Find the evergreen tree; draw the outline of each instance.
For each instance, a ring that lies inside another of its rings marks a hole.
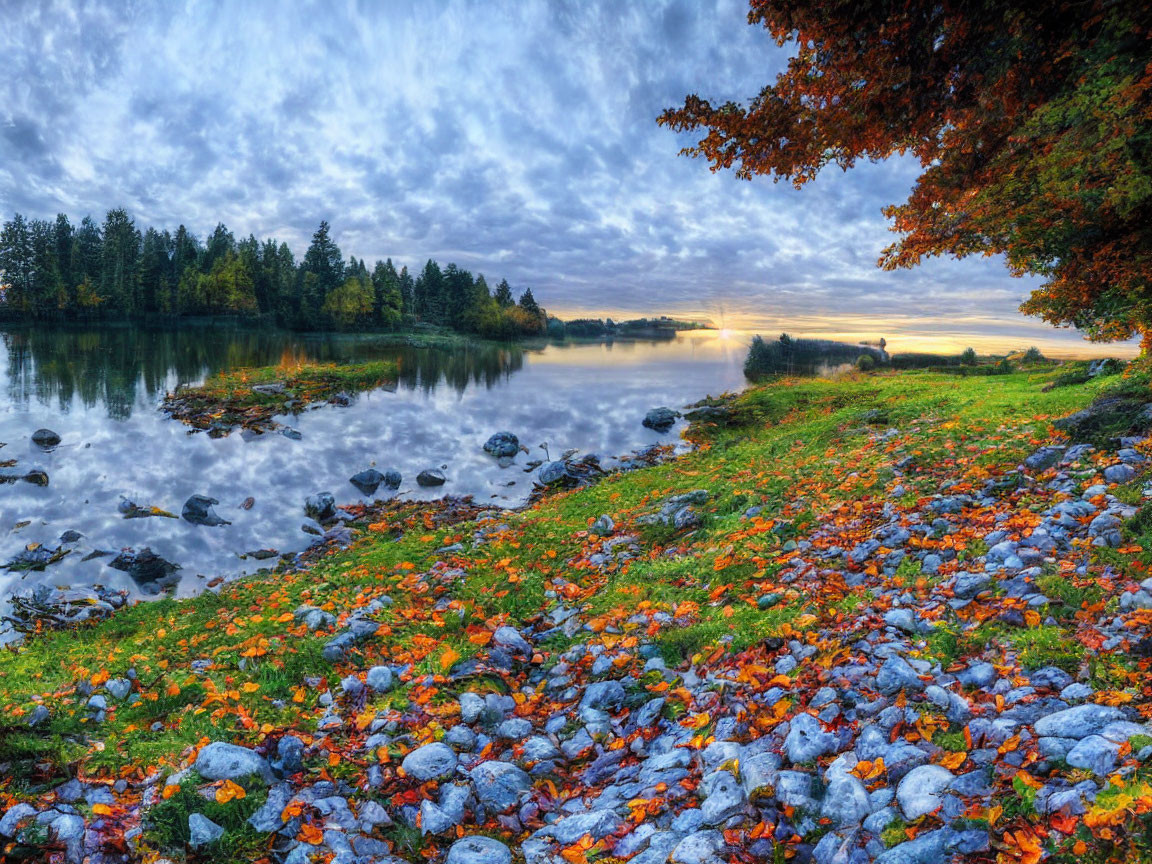
[[[535,300],[530,288],[526,288],[520,298],[519,303],[519,307],[533,315],[539,316],[542,312],[541,308]]]
[[[31,311],[34,272],[32,239],[27,220],[17,212],[11,221],[5,222],[0,237],[0,282],[4,285],[5,304],[19,312],[27,313]]]
[[[74,291],[76,283],[74,272],[73,257],[74,230],[66,214],[61,213],[56,216],[54,228],[54,253],[60,288],[58,309],[67,310],[72,308]]]
[[[435,260],[429,259],[415,285],[415,302],[417,318],[422,321],[435,324],[443,323],[444,319],[443,286],[443,273]]]
[[[302,284],[301,313],[304,326],[316,326],[321,318],[324,301],[328,294],[344,282],[344,266],[340,250],[330,236],[330,228],[327,221],[322,221],[312,240],[301,265]]]
[[[99,286],[100,296],[104,298],[111,314],[121,317],[130,317],[138,310],[140,235],[131,219],[122,207],[108,212],[103,229],[103,245]]]
[[[390,328],[398,325],[402,319],[403,307],[400,279],[390,258],[385,262],[377,261],[372,274],[372,281],[374,297],[373,316],[376,323]]]
[[[494,297],[498,305],[502,308],[508,308],[515,305],[515,300],[511,289],[506,279],[502,279],[497,287]]]

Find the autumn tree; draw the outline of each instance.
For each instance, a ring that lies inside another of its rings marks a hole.
[[[801,186],[831,163],[847,170],[860,159],[879,160],[895,154],[913,154],[923,169],[907,201],[884,210],[901,239],[883,251],[879,264],[887,269],[913,266],[927,256],[1004,255],[1012,275],[1037,274],[1045,279],[1022,308],[1058,326],[1076,326],[1098,341],[1152,332],[1152,5],[1108,0],[1019,3],[917,0],[752,0],[748,23],[765,27],[777,43],[794,51],[784,72],[747,104],[711,102],[694,94],[658,119],[665,127],[703,134],[685,153],[707,159],[713,170],[732,169],[744,180],[763,174]]]

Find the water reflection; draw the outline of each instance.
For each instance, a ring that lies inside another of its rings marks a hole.
[[[348,362],[383,359],[398,361],[400,386],[430,392],[443,383],[460,393],[476,384],[490,389],[523,367],[525,349],[515,345],[473,344],[421,344],[398,344],[395,337],[347,334],[298,335],[275,330],[192,326],[174,330],[129,328],[70,329],[28,328],[0,332],[7,358],[7,391],[12,402],[25,405],[33,399],[67,413],[76,404],[88,409],[103,405],[110,419],[127,420],[135,409],[154,406],[166,392],[181,384],[198,382],[216,371],[248,366],[287,365],[303,362]]]
[[[67,530],[84,535],[75,552],[37,572],[0,571],[0,596],[39,583],[137,589],[130,572],[111,565],[124,549],[144,550],[180,566],[178,593],[195,594],[212,578],[266,566],[246,554],[259,550],[300,551],[313,539],[303,531],[305,497],[326,489],[342,504],[364,497],[348,479],[369,466],[398,469],[404,478],[397,495],[418,498],[468,494],[500,506],[517,506],[530,494],[534,478],[525,463],[542,455],[545,441],[553,455],[571,449],[612,458],[653,443],[676,441],[681,425],[663,436],[640,425],[647,410],[660,405],[676,407],[741,386],[745,342],[703,333],[685,334],[671,342],[516,346],[400,347],[373,336],[298,336],[272,331],[210,330],[140,331],[124,330],[0,330],[8,360],[0,366],[0,426],[0,461],[16,460],[2,472],[21,475],[40,469],[49,477],[45,487],[22,481],[0,485],[0,564],[16,557],[31,543],[55,549]],[[299,441],[274,434],[213,439],[165,418],[156,406],[166,390],[227,367],[275,364],[285,357],[320,361],[394,358],[400,367],[400,387],[360,394],[348,408],[326,406],[281,419],[302,433]],[[220,500],[215,510],[232,524],[211,528],[162,517],[124,519],[120,500],[177,513],[194,493]],[[512,430],[531,451],[504,469],[481,449],[489,434]],[[449,480],[440,490],[421,489],[414,481],[420,469],[441,468]],[[60,433],[61,444],[49,452],[36,447],[30,435],[42,426]]]

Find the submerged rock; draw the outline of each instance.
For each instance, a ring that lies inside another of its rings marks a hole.
[[[229,525],[229,521],[218,516],[213,509],[213,505],[219,504],[218,500],[204,495],[194,494],[186,501],[181,512],[182,518],[192,524],[211,527]]]
[[[642,422],[642,425],[661,433],[669,430],[680,416],[680,413],[667,407],[659,407],[648,411]]]
[[[109,562],[108,566],[126,573],[144,589],[165,587],[177,581],[176,573],[181,569],[180,565],[171,562],[157,555],[147,546],[138,550],[130,549],[124,550]]]
[[[484,451],[495,457],[514,457],[520,450],[519,438],[514,434],[503,430],[492,435],[483,446]]]
[[[307,515],[319,522],[323,522],[335,516],[335,499],[331,492],[324,491],[310,496],[306,499],[304,508]]]
[[[352,476],[349,481],[353,485],[362,493],[368,495],[374,494],[385,479],[385,475],[373,468],[369,468],[358,473]]]
[[[35,431],[31,437],[32,442],[39,447],[46,450],[55,447],[61,443],[61,436],[52,430],[46,428],[42,428]]]

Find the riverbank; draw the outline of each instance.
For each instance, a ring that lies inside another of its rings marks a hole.
[[[1152,530],[1141,504],[1147,378],[1139,371],[1050,387],[1067,369],[966,378],[916,372],[779,382],[748,391],[691,428],[698,450],[667,463],[545,498],[525,510],[446,518],[414,505],[360,525],[354,546],[326,553],[310,568],[226,583],[195,598],[135,605],[94,626],[40,636],[0,658],[0,835],[30,854],[52,845],[72,861],[154,857],[306,862],[312,856],[469,862],[595,860],[722,862],[732,856],[834,860],[838,854],[892,862],[942,861],[954,852],[1024,861],[1142,855],[1142,814],[1152,808],[1147,677]],[[1110,390],[1117,397],[1062,429],[1056,423]]]

